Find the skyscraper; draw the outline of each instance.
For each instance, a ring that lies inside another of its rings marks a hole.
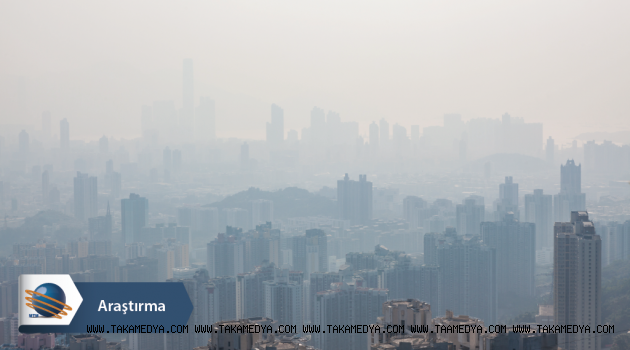
[[[181,125],[182,125],[182,136],[184,140],[192,140],[194,135],[194,88],[193,67],[193,63],[192,59],[183,59],[183,97]]]
[[[497,289],[500,305],[510,305],[510,300],[518,296],[525,297],[536,297],[534,280],[535,274],[535,225],[531,223],[522,223],[509,213],[504,216],[502,221],[492,222],[482,222],[481,227],[481,232],[483,243],[496,250]]]
[[[588,213],[584,211],[571,211],[571,222],[556,222],[554,226],[554,278],[553,276],[554,321],[556,325],[588,325],[591,330],[596,330],[601,321],[601,254],[602,250],[600,237],[595,231],[595,227],[588,217]],[[588,349],[599,350],[601,346],[600,334],[594,332],[572,334],[560,333],[558,339],[559,347],[568,350],[584,350]]]
[[[416,196],[407,196],[403,201],[403,218],[407,221],[409,225],[409,229],[415,229],[419,227],[422,227],[424,223],[419,222],[419,218],[420,210],[427,208],[427,202],[421,198]]]
[[[480,225],[485,219],[485,208],[483,200],[483,197],[471,196],[464,200],[462,204],[456,206],[456,227],[458,235],[480,235]]]
[[[526,194],[524,198],[525,202],[525,222],[534,223],[536,231],[536,249],[539,250],[552,246],[553,234],[553,216],[552,195],[544,195],[542,189],[535,189],[533,194]]]
[[[298,334],[302,332],[303,318],[303,284],[289,279],[289,270],[276,270],[274,279],[263,282],[264,290],[264,316],[282,324],[287,324],[296,325]]]
[[[172,151],[172,167],[173,173],[178,173],[181,171],[182,163],[182,154],[180,150],[177,149]]]
[[[367,182],[367,175],[359,175],[359,181],[350,180],[346,172],[344,179],[337,182],[337,203],[339,214],[339,219],[346,220],[350,220],[352,225],[361,224],[368,224],[372,219],[372,182]]]
[[[265,310],[264,286],[263,282],[273,280],[276,269],[274,263],[266,263],[257,267],[251,272],[239,274],[236,277],[236,317],[239,319],[264,316]]]
[[[88,174],[83,174],[77,171],[77,175],[74,179],[74,216],[79,220],[84,221],[98,215],[97,177],[92,176],[88,176]]]
[[[553,139],[550,135],[549,137],[546,144],[546,161],[550,164],[554,165],[555,151],[555,144]]]
[[[384,119],[381,119],[379,123],[380,135],[380,143],[384,145],[388,143],[389,141],[389,126],[388,122]]]
[[[245,245],[243,240],[237,235],[231,235],[228,233],[219,233],[216,239],[207,244],[207,261],[206,265],[210,278],[226,276],[235,276],[244,272],[245,260]]]
[[[314,296],[315,300],[313,312],[313,325],[319,325],[321,330],[328,330],[327,325],[366,325],[375,322],[378,316],[382,316],[382,305],[387,299],[387,289],[364,288],[358,282],[339,283],[329,290],[319,292]],[[336,349],[359,350],[366,348],[367,340],[364,334],[347,334],[328,332],[324,333],[313,334],[316,348],[325,349]]]
[[[316,272],[328,272],[328,250],[327,237],[324,231],[320,229],[308,229],[305,235],[297,236],[292,236],[292,248],[293,270],[304,272],[304,279],[310,279],[310,274]]]
[[[581,192],[581,165],[576,166],[574,160],[567,160],[566,165],[561,165],[561,188],[560,193],[554,196],[554,217],[556,222],[569,222],[571,217],[571,212],[576,211],[586,211],[586,205],[585,194]]]
[[[108,139],[107,137],[103,135],[99,140],[99,147],[100,153],[106,154],[109,150],[109,144]]]
[[[369,142],[371,151],[373,155],[377,153],[378,152],[379,144],[379,126],[374,122],[372,122],[369,127]]]
[[[64,119],[60,121],[60,148],[65,149],[69,148],[69,124],[66,118],[64,118]]]
[[[200,101],[195,114],[195,124],[196,138],[198,141],[205,142],[216,139],[216,124],[215,101],[208,97],[200,97]]]
[[[440,243],[437,250],[438,263],[440,271],[440,301],[435,315],[444,315],[447,309],[459,314],[465,314],[482,319],[487,324],[495,324],[497,317],[498,300],[497,293],[497,272],[496,250],[482,243],[480,236],[463,239],[459,237],[455,239]]]
[[[134,242],[137,235],[139,235],[142,228],[148,225],[148,201],[147,199],[136,194],[132,193],[128,199],[121,199],[121,214],[122,234],[125,244],[130,244]]]
[[[518,184],[513,182],[512,176],[505,176],[505,183],[499,185],[499,198],[497,202],[497,206],[495,216],[495,221],[502,221],[504,216],[508,213],[512,212],[517,220],[519,219],[519,211]]]
[[[284,138],[284,114],[283,109],[275,104],[271,104],[271,122],[267,122],[266,127],[266,139],[268,144],[272,146],[278,146],[283,142]]]

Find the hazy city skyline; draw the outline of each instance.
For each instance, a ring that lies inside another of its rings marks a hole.
[[[275,103],[285,110],[285,131],[307,127],[311,110],[314,106],[339,113],[343,121],[358,121],[362,136],[368,135],[368,125],[383,118],[406,127],[440,125],[444,113],[460,113],[465,121],[474,118],[499,118],[506,112],[527,122],[544,123],[544,138],[551,136],[562,146],[583,132],[628,130],[625,116],[629,111],[623,100],[629,70],[626,65],[630,50],[621,41],[629,29],[622,17],[630,5],[618,1],[605,6],[576,2],[480,3],[451,6],[444,4],[407,2],[397,5],[353,3],[300,6],[286,2],[267,2],[244,7],[237,4],[191,3],[176,6],[161,2],[126,4],[123,12],[117,6],[40,2],[36,8],[20,3],[2,3],[0,39],[6,52],[0,66],[0,124],[31,125],[41,129],[41,112],[50,110],[53,125],[65,117],[71,123],[73,139],[96,140],[103,135],[130,138],[141,137],[140,116],[142,106],[158,100],[173,100],[178,110],[182,107],[182,60],[191,57],[194,65],[194,104],[204,95],[216,101],[217,138],[264,139],[270,104]]]

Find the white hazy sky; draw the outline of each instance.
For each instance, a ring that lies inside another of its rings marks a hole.
[[[285,109],[285,127],[299,129],[307,125],[313,105],[340,112],[342,119],[359,121],[364,129],[370,121],[382,118],[403,125],[440,125],[443,113],[460,112],[465,120],[478,117],[499,118],[505,111],[531,122],[544,122],[544,133],[566,141],[582,132],[630,129],[630,2],[626,1],[333,1],[118,1],[88,2],[58,1],[0,1],[0,124],[32,124],[38,130],[42,110],[52,111],[54,130],[58,132],[58,119],[67,118],[71,124],[71,139],[93,139],[101,136],[132,137],[140,134],[140,106],[161,99],[171,99],[181,107],[182,58],[194,59],[196,97],[209,95],[216,99],[218,136],[264,138],[264,124],[269,118],[269,105],[275,102]]]

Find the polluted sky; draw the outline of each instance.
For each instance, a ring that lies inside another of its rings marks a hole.
[[[194,64],[196,104],[201,95],[216,99],[217,136],[263,139],[265,122],[270,119],[270,103],[284,107],[286,130],[308,127],[312,106],[339,112],[343,121],[358,121],[364,135],[370,122],[384,118],[392,124],[429,126],[441,124],[444,113],[460,113],[465,121],[472,118],[499,118],[505,111],[528,122],[543,122],[545,138],[550,135],[565,143],[582,132],[630,130],[630,46],[626,44],[630,33],[630,2],[544,1],[343,1],[296,2],[292,1],[231,2],[187,1],[110,1],[101,3],[66,1],[5,1],[0,3],[0,124],[32,125],[39,130],[41,111],[50,109],[54,126],[65,117],[71,124],[72,139],[92,140],[104,135],[129,138],[140,136],[140,107],[156,100],[174,100],[179,109],[182,98],[182,59],[192,57]]]

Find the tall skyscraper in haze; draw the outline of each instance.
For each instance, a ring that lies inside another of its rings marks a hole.
[[[263,281],[264,291],[264,316],[284,324],[297,325],[297,332],[301,333],[303,321],[303,284],[289,279],[289,270],[276,271],[276,275],[273,280]]]
[[[192,140],[194,133],[194,88],[193,65],[192,59],[184,59],[183,64],[183,97],[181,125],[182,129],[182,135],[184,140]]]
[[[533,194],[527,194],[524,196],[525,204],[525,216],[524,221],[527,222],[534,223],[536,231],[536,249],[540,250],[544,248],[552,247],[553,241],[553,216],[552,195],[544,195],[542,189],[535,189]]]
[[[106,154],[109,150],[109,141],[107,137],[103,135],[99,140],[99,147],[100,153]]]
[[[535,297],[535,257],[536,253],[535,236],[535,224],[519,222],[512,213],[507,213],[500,222],[482,222],[481,227],[481,234],[484,243],[496,251],[497,283],[497,289],[499,300],[499,305],[509,305],[511,300],[517,296],[524,297]]]
[[[266,139],[268,144],[272,146],[277,146],[281,144],[284,139],[284,110],[275,104],[271,104],[271,122],[267,122],[266,127]]]
[[[581,165],[575,165],[574,160],[567,160],[566,164],[561,166],[561,186],[560,193],[554,196],[554,218],[556,222],[569,222],[571,217],[571,212],[576,211],[586,211],[586,203],[585,194],[581,192]]]
[[[601,350],[601,341],[600,334],[596,333],[597,326],[601,324],[601,292],[601,276],[602,249],[600,236],[595,232],[595,227],[588,217],[588,213],[584,211],[571,211],[571,222],[556,222],[554,228],[554,278],[553,282],[554,320],[555,325],[588,325],[593,332],[570,334],[562,333],[558,335],[558,344],[562,349],[571,350]]]
[[[216,102],[209,97],[200,97],[200,102],[195,115],[195,125],[196,139],[203,143],[216,139],[216,126],[215,103]]]
[[[376,318],[382,315],[382,305],[387,299],[388,289],[363,288],[357,280],[349,283],[339,283],[332,289],[319,292],[314,296],[313,319],[313,324],[320,326],[322,330],[328,330],[327,325],[365,325],[375,322]],[[363,334],[347,334],[327,332],[313,335],[315,346],[321,349],[333,349],[356,350],[366,349],[367,337]]]
[[[415,229],[423,226],[424,222],[419,222],[420,216],[420,210],[427,208],[428,204],[425,200],[419,197],[415,196],[408,196],[403,199],[403,217],[408,223],[410,229]]]
[[[69,123],[65,117],[64,119],[60,121],[60,148],[65,149],[69,148]]]
[[[378,152],[379,144],[379,126],[374,122],[372,122],[369,127],[369,142],[371,150],[373,155],[377,153]]]
[[[380,143],[384,145],[384,144],[388,143],[389,139],[389,126],[388,122],[384,119],[380,119],[382,120],[379,122],[380,136]]]
[[[339,214],[339,219],[346,220],[350,220],[352,225],[359,224],[366,224],[372,220],[372,182],[367,182],[367,175],[359,175],[359,181],[350,180],[346,173],[344,179],[337,182],[337,203]]]
[[[550,135],[547,141],[545,150],[546,154],[546,161],[550,164],[555,165],[554,161],[555,155],[555,144],[553,139]]]
[[[98,216],[97,178],[77,171],[77,175],[74,179],[74,216],[79,220],[84,221],[90,218]]]
[[[135,238],[140,232],[143,227],[147,226],[148,222],[148,201],[147,199],[136,194],[132,193],[128,199],[121,199],[121,213],[122,235],[125,244],[130,244],[135,242]]]
[[[499,185],[499,197],[496,210],[495,219],[497,221],[502,221],[504,216],[508,213],[512,212],[517,220],[519,219],[519,211],[518,184],[513,182],[512,176],[505,176],[505,183]]]
[[[483,197],[471,196],[463,200],[462,204],[456,206],[456,227],[458,235],[480,235],[480,225],[485,219],[485,209]]]

